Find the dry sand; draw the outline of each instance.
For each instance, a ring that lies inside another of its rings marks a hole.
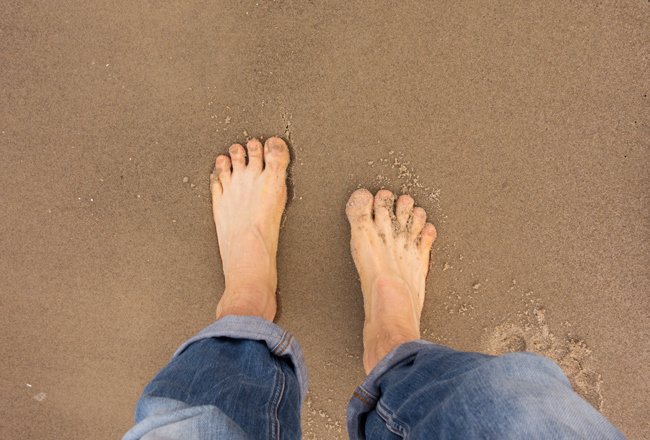
[[[349,250],[349,231],[343,208],[350,193],[358,187],[411,193],[438,227],[423,319],[424,338],[459,349],[496,353],[529,348],[558,360],[580,392],[631,439],[647,438],[650,431],[650,284],[649,274],[650,4],[646,1],[435,2],[301,1],[174,2],[95,0],[47,2],[5,0],[0,7],[0,290],[2,352],[0,358],[0,439],[117,439],[131,426],[135,403],[144,386],[184,340],[211,323],[223,283],[209,199],[208,177],[215,157],[235,141],[281,134],[292,144],[294,189],[280,238],[278,323],[293,333],[302,344],[310,372],[310,393],[304,413],[304,438],[345,439],[345,404],[362,378],[362,296]]]

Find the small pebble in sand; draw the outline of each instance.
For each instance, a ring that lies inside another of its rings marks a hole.
[[[446,271],[452,267],[446,262],[445,262],[443,266],[443,271]]]
[[[197,185],[194,184],[189,185],[192,187],[190,188],[193,188]]]
[[[189,181],[189,177],[184,177],[183,179],[183,183],[187,183]]]
[[[478,290],[480,286],[480,283],[476,283],[471,287],[475,290]]]

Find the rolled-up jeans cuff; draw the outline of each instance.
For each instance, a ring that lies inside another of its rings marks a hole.
[[[381,393],[380,386],[385,376],[391,371],[411,362],[418,352],[424,349],[431,350],[445,350],[454,351],[450,348],[445,346],[422,340],[416,340],[401,344],[395,348],[380,361],[373,369],[363,382],[354,392],[347,409],[347,419],[348,431],[351,440],[365,439],[363,426],[362,426],[367,414],[374,409],[379,399]]]
[[[275,356],[289,358],[293,365],[300,388],[300,404],[303,405],[307,393],[308,385],[307,370],[301,346],[293,336],[277,325],[263,318],[250,316],[227,315],[204,329],[195,336],[183,343],[172,356],[172,360],[180,355],[193,343],[210,338],[224,338],[255,340],[265,342],[270,352]]]

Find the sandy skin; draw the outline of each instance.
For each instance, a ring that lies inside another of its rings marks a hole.
[[[287,198],[286,173],[290,159],[289,150],[281,138],[269,138],[264,145],[254,139],[248,142],[245,148],[237,143],[229,148],[229,156],[223,155],[216,158],[215,170],[211,176],[212,204],[226,284],[225,290],[216,310],[217,319],[230,315],[258,316],[270,321],[274,319],[277,307],[275,293],[277,285],[276,257],[280,224]],[[420,208],[413,208],[413,198],[402,195],[393,209],[395,198],[389,191],[379,191],[375,197],[366,190],[357,190],[348,201],[346,212],[351,225],[351,245],[353,257],[361,279],[365,308],[364,343],[364,367],[367,373],[389,352],[399,344],[420,338],[419,324],[424,298],[424,290],[429,261],[429,252],[436,234],[434,226],[426,222],[426,213]]]
[[[382,190],[373,197],[369,191],[362,189],[352,194],[347,204],[346,211],[351,227],[351,250],[361,281],[365,312],[364,337],[364,367],[367,375],[381,359],[393,349],[402,343],[420,338],[420,318],[425,296],[425,282],[428,271],[430,250],[437,232],[431,223],[426,223],[426,212],[421,208],[413,208],[414,201],[409,195],[402,195],[395,204],[395,197],[391,192]]]

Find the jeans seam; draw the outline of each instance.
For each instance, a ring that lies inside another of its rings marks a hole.
[[[393,412],[386,407],[380,402],[377,405],[375,409],[380,418],[386,423],[387,429],[395,434],[400,436],[405,439],[408,437],[408,430],[407,426],[396,418]]]
[[[376,405],[377,400],[377,397],[374,396],[365,390],[360,386],[356,388],[359,391],[369,398],[369,399],[373,401],[373,407],[375,403]]]
[[[365,404],[366,405],[372,409],[373,407],[373,405],[365,400],[362,396],[361,396],[355,391],[353,395],[353,397],[355,397]]]
[[[271,351],[275,353],[283,344],[288,334],[289,333],[285,331],[281,340]]]
[[[278,354],[278,356],[282,355],[290,345],[292,337],[293,336],[289,335],[289,339],[288,339],[285,347]]]
[[[274,393],[269,410],[271,413],[269,419],[274,422],[271,423],[269,437],[276,440],[280,439],[280,422],[278,416],[278,411],[281,400],[283,396],[285,385],[285,378],[278,360],[275,356],[273,359],[276,370],[276,378],[274,386]]]

